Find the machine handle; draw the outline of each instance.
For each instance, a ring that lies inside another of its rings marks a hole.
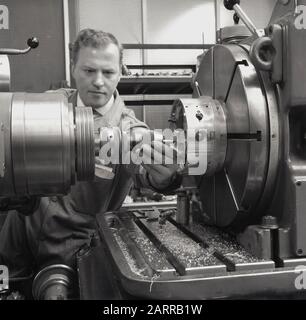
[[[234,10],[239,17],[244,23],[251,33],[257,37],[261,37],[263,35],[261,31],[256,28],[256,27],[251,20],[243,10],[240,5],[240,0],[224,0],[224,5],[226,9],[230,10]]]
[[[224,0],[224,4],[225,8],[229,10],[233,10],[235,4],[236,6],[236,4],[240,5],[240,0]]]
[[[255,66],[264,71],[268,71],[272,69],[273,61],[276,51],[272,43],[272,39],[264,35],[264,30],[258,30],[256,27],[240,6],[240,0],[224,0],[224,5],[226,9],[230,10],[234,10],[237,15],[244,23],[251,33],[257,38],[252,44],[250,51],[250,56]],[[235,19],[237,22],[237,17]]]
[[[1,48],[0,50],[0,54],[11,55],[17,55],[24,54],[28,53],[31,49],[34,49],[38,47],[39,46],[39,42],[38,38],[34,37],[30,38],[27,41],[28,48],[24,49],[19,49]]]

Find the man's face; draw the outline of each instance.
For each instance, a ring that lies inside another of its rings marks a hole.
[[[118,47],[112,43],[103,48],[84,47],[80,48],[76,64],[72,68],[72,74],[76,82],[76,86],[79,92],[79,94],[84,104],[93,108],[97,108],[105,105],[109,101],[115,90],[120,79],[121,73],[120,61],[119,56],[120,56]]]

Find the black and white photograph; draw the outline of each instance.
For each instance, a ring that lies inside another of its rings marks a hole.
[[[0,306],[16,309],[8,300],[24,300],[23,305],[48,300],[78,300],[77,308],[82,308],[82,301],[94,300],[98,317],[133,317],[150,315],[189,316],[204,315],[207,309],[221,309],[223,301],[306,300],[306,0],[2,0],[0,4]]]

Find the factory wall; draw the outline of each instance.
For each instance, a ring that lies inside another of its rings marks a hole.
[[[25,55],[9,56],[11,72],[11,91],[41,92],[49,89],[53,87],[58,87],[65,78],[64,32],[63,13],[63,5],[62,0],[29,0],[25,1],[21,0],[3,0],[0,5],[5,5],[8,9],[8,28],[0,28],[0,48],[12,48],[23,49],[27,47],[27,39],[33,36],[39,37],[40,44],[38,48]]]
[[[115,34],[122,43],[143,43],[166,44],[214,44],[216,40],[216,24],[220,27],[233,25],[233,12],[225,9],[223,5],[223,0],[150,0],[144,1],[144,24],[141,23],[142,15],[141,0],[78,0],[79,6],[79,29],[90,27],[110,31]],[[196,58],[201,52],[201,50],[146,50],[144,56],[144,64],[183,64],[196,63]],[[242,0],[241,5],[259,29],[266,26],[268,22],[275,4],[277,0]],[[140,50],[126,50],[125,55],[125,64],[142,64],[142,55]],[[215,21],[215,1],[217,4],[217,21]]]
[[[78,30],[87,27],[98,28],[113,32],[122,43],[141,43],[182,44],[211,44],[215,43],[215,32],[216,24],[222,27],[233,24],[232,13],[224,9],[222,0],[217,0],[217,18],[215,22],[215,0],[145,0],[143,23],[142,25],[142,0],[69,0],[69,9],[73,12],[70,16],[70,33],[72,42]],[[30,0],[26,1],[18,0],[5,0],[0,3],[9,7],[9,30],[0,29],[0,47],[24,48],[27,37],[34,35],[40,38],[40,47],[24,56],[11,56],[11,89],[16,91],[40,92],[50,88],[60,86],[65,78],[65,72],[63,18],[63,0]],[[139,50],[125,50],[125,63],[130,64],[177,64],[185,64],[196,63],[196,57],[202,50],[147,50],[143,53]],[[241,5],[253,20],[257,27],[263,28],[268,22],[276,0],[242,0]]]
[[[149,0],[145,1],[145,6],[144,25],[141,24],[141,0],[79,0],[79,9],[80,29],[88,27],[102,29],[114,33],[122,43],[142,43],[142,35],[145,43],[164,44],[201,44],[203,43],[210,44],[215,42],[214,0],[191,0],[187,1],[183,0]],[[147,50],[145,53],[145,64],[183,64],[196,63],[196,56],[201,53],[201,50]],[[125,64],[142,64],[141,50],[126,50],[125,55]],[[142,34],[142,26],[144,31]]]
[[[79,29],[90,28],[101,29],[105,31],[112,32],[118,39],[122,43],[141,43],[141,0],[79,0]],[[133,50],[125,53],[125,61],[131,64],[139,64],[141,60],[141,50]]]
[[[257,28],[262,28],[266,27],[269,21],[274,7],[278,0],[241,0],[241,8],[246,12],[249,17],[254,23]],[[220,28],[234,24],[233,19],[233,11],[226,10],[223,4],[223,0],[217,0],[219,4],[220,12]],[[244,24],[241,22],[240,20],[240,24]]]

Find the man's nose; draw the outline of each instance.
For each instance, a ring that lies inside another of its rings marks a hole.
[[[97,72],[96,77],[95,77],[93,82],[94,86],[99,87],[103,86],[104,85],[104,81],[102,72]]]

